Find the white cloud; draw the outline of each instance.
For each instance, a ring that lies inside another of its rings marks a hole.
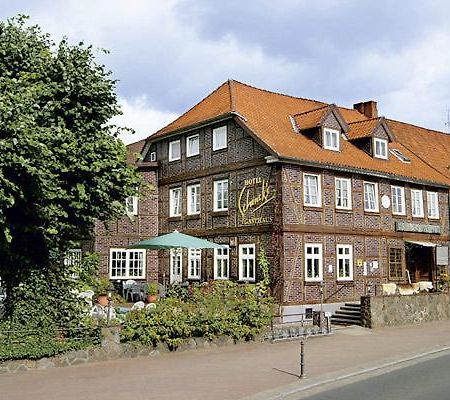
[[[119,137],[127,144],[146,138],[173,120],[178,116],[175,113],[162,111],[151,107],[147,102],[147,98],[144,94],[131,100],[120,98],[119,101],[120,102],[123,114],[114,118],[111,122],[116,125],[131,128],[135,130],[135,134],[125,133]]]
[[[450,63],[450,32],[441,30],[428,33],[418,42],[395,53],[389,53],[381,50],[368,52],[358,61],[359,79],[368,80],[372,79],[374,86],[380,88],[377,96],[382,110],[386,110],[387,116],[435,129],[444,130],[447,116],[446,108],[450,99],[450,89],[448,85],[450,81],[450,71],[448,67]]]

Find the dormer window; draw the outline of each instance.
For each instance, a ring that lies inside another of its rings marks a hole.
[[[384,139],[374,138],[374,156],[375,158],[388,159],[388,144],[387,140]]]
[[[329,150],[338,151],[339,151],[339,132],[340,131],[332,129],[326,128],[324,130],[324,148]]]

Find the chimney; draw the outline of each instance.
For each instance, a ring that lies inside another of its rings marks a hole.
[[[372,118],[378,118],[377,103],[376,101],[369,100],[371,101],[361,102],[353,105],[353,108],[363,114],[367,117],[371,119]]]

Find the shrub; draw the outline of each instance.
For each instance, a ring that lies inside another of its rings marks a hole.
[[[187,291],[190,295],[184,300],[177,298],[167,298],[160,301],[155,309],[130,312],[126,318],[121,333],[123,341],[138,341],[146,345],[154,345],[158,342],[166,342],[170,348],[175,348],[188,338],[194,336],[204,337],[210,339],[223,335],[227,335],[237,340],[250,340],[260,333],[270,323],[272,316],[272,298],[261,296],[258,288],[254,285],[241,285],[227,281],[204,284]]]

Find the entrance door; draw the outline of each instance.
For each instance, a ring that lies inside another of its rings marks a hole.
[[[171,249],[170,252],[170,283],[178,283],[182,282],[182,250],[180,249]]]
[[[432,276],[433,272],[435,269],[433,248],[408,243],[406,249],[406,266],[410,273],[411,280],[412,282],[427,281],[433,281]]]

